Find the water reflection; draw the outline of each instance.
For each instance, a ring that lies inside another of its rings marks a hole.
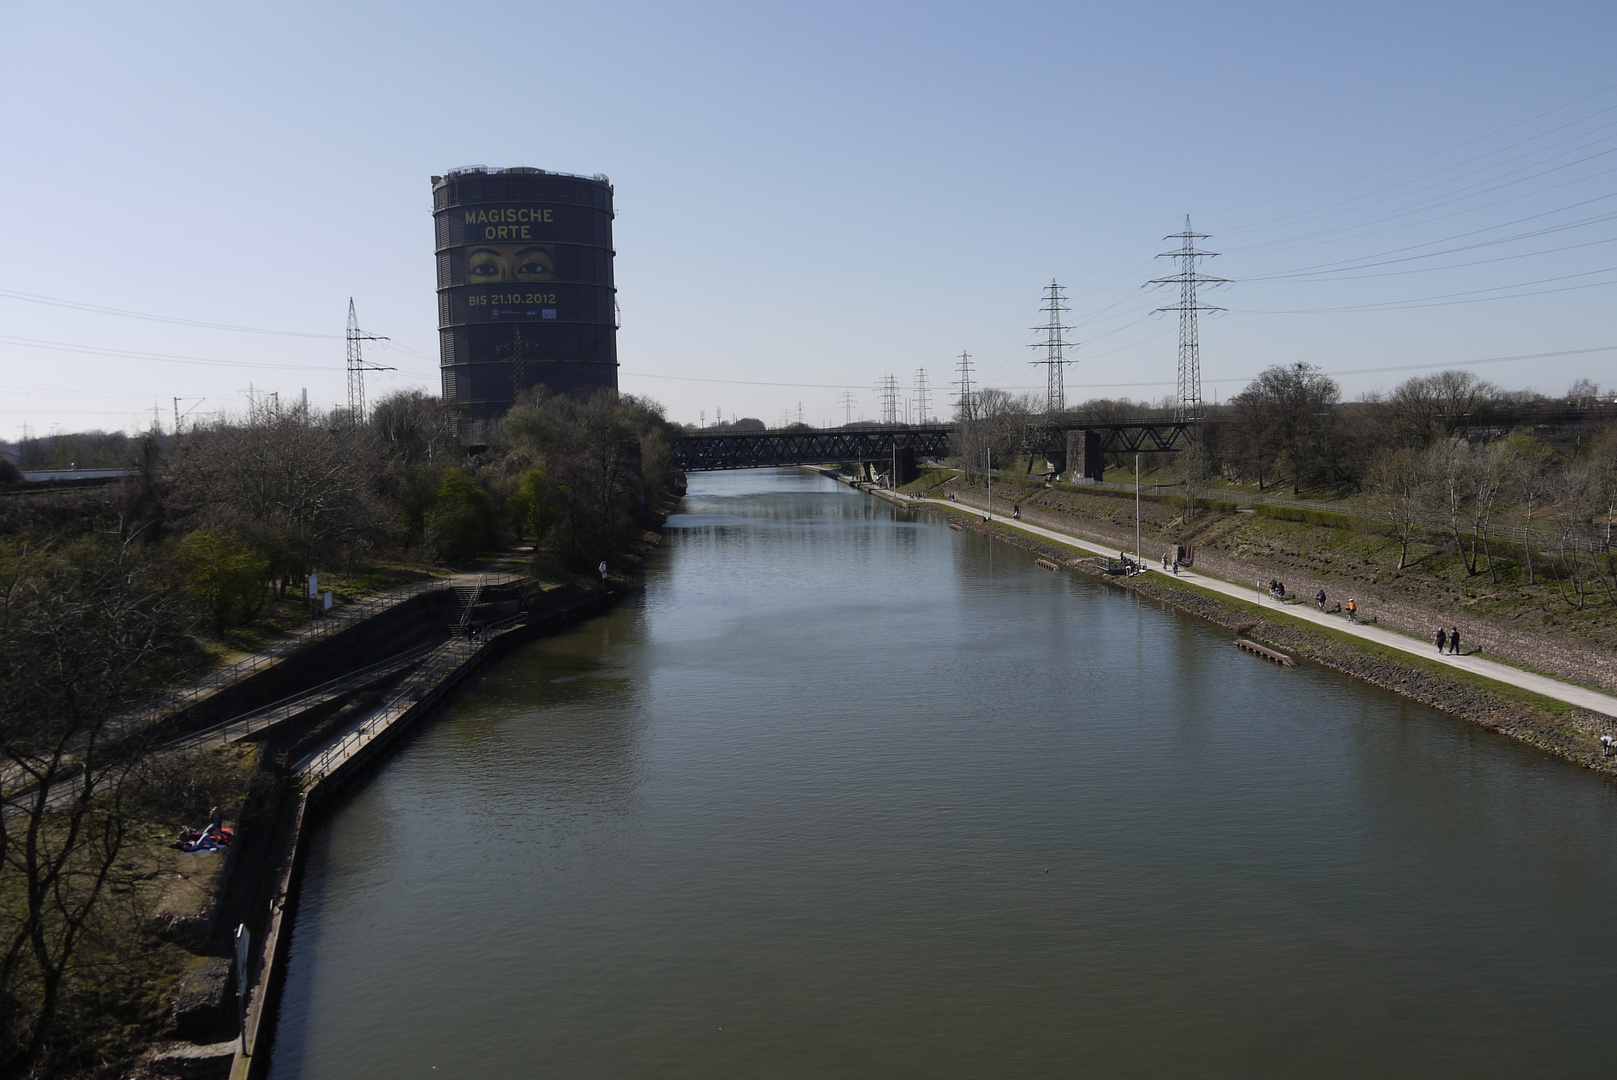
[[[1308,665],[1288,671],[1242,656],[1219,630],[1092,582],[1038,569],[1027,555],[801,474],[700,475],[633,603],[500,663],[335,816],[313,847],[272,1073],[279,1078],[385,1074],[728,1075],[1481,1075],[1604,1075],[1614,946],[1604,930],[1616,881],[1611,789],[1602,782],[1378,690]]]

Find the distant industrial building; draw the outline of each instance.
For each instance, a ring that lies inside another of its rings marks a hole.
[[[617,388],[616,311],[612,245],[613,189],[606,176],[585,177],[524,167],[498,169],[475,166],[432,177],[435,225],[441,373],[444,400],[457,404],[471,427],[504,416],[520,390],[541,384],[558,392],[586,394],[599,387]]]

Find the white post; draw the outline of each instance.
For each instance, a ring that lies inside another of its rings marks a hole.
[[[235,947],[236,975],[240,1022],[240,1040],[243,1054],[247,1054],[246,1030],[248,958],[250,936],[244,924],[240,924],[235,934]]]
[[[991,446],[986,449],[985,483],[987,490],[987,518],[991,523],[992,517],[991,476]]]

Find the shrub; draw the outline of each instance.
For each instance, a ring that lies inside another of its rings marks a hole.
[[[180,541],[177,552],[186,593],[209,614],[217,630],[249,621],[260,609],[266,584],[271,572],[270,560],[236,537],[220,532],[201,530],[190,534]]]
[[[506,499],[506,510],[517,530],[519,537],[542,541],[559,520],[561,512],[552,486],[541,469],[529,468],[521,474],[514,492]]]
[[[1332,528],[1349,529],[1354,527],[1354,518],[1348,514],[1311,509],[1258,503],[1253,507],[1257,515],[1274,519],[1303,523]]]
[[[456,468],[447,468],[441,475],[432,506],[426,517],[426,546],[434,556],[449,563],[464,561],[494,546],[496,517],[493,500],[462,471]]]

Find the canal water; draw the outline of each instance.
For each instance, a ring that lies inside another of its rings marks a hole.
[[[333,816],[311,847],[272,1062],[272,1077],[905,1077],[1610,1076],[1617,1047],[1617,802],[1609,783],[1327,669],[1281,669],[1232,649],[1228,632],[1092,581],[1038,568],[1029,555],[798,472],[699,474],[646,569],[644,594],[562,636],[534,643],[498,662]]]

